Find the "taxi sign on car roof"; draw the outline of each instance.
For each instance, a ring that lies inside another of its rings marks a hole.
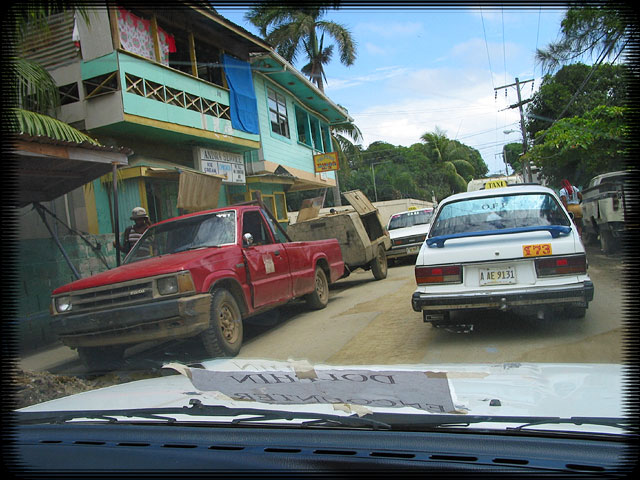
[[[501,179],[497,180],[491,180],[486,182],[484,186],[485,189],[490,189],[494,188],[507,187],[507,183],[505,179]]]

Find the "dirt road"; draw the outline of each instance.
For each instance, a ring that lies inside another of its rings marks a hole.
[[[595,285],[595,296],[584,319],[549,318],[542,320],[519,317],[510,313],[475,316],[469,316],[464,320],[476,322],[470,333],[455,333],[423,323],[421,314],[413,311],[410,305],[410,297],[415,288],[412,264],[406,264],[390,268],[386,280],[374,281],[370,272],[356,272],[332,286],[329,305],[321,311],[309,311],[303,301],[292,303],[254,319],[245,326],[245,343],[239,356],[243,358],[306,359],[311,362],[337,365],[356,364],[398,364],[421,363],[431,364],[464,363],[539,362],[623,363],[623,265],[620,257],[602,255],[598,250],[588,250],[589,273]],[[104,375],[88,375],[72,350],[61,346],[20,360],[21,370],[16,378],[19,407],[95,388],[160,375],[160,367],[167,362],[196,363],[207,358],[201,344],[193,340],[148,346],[137,346],[128,350],[124,369]]]
[[[455,333],[423,323],[421,314],[413,311],[409,300],[415,288],[412,265],[407,264],[390,268],[388,279],[373,282],[369,272],[357,272],[337,283],[332,291],[328,308],[318,312],[299,313],[299,305],[290,305],[281,310],[282,322],[249,340],[240,353],[240,357],[288,359],[306,358],[310,361],[332,364],[375,364],[489,362],[549,362],[622,363],[623,294],[622,289],[622,263],[619,257],[608,257],[589,250],[589,273],[595,285],[595,295],[584,319],[548,318],[542,320],[517,316],[511,313],[468,315],[464,319],[475,324],[471,333]]]

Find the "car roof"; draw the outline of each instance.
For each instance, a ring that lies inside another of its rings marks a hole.
[[[514,184],[503,187],[459,193],[448,196],[440,202],[440,206],[446,203],[466,199],[488,197],[502,195],[506,194],[510,195],[528,193],[552,193],[555,197],[555,192],[551,189],[538,184]]]
[[[391,217],[395,217],[395,216],[424,210],[429,210],[433,211],[434,209],[434,207],[420,207],[413,209],[395,213],[391,215]]]

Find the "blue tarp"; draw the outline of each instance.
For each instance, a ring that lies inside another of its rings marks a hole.
[[[260,134],[259,127],[257,106],[250,64],[225,54],[223,54],[223,60],[224,70],[230,93],[230,109],[231,123],[233,128],[254,134]]]

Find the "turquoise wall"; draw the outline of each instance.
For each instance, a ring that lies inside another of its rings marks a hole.
[[[278,87],[260,75],[254,75],[254,87],[256,95],[261,136],[261,144],[265,160],[309,172],[313,172],[313,149],[298,142],[298,135],[296,126],[294,105],[302,106],[287,91]],[[282,95],[286,98],[287,113],[290,135],[289,139],[276,134],[271,131],[267,98],[267,86]]]
[[[119,230],[121,234],[126,227],[132,224],[130,218],[132,209],[142,205],[138,183],[138,178],[126,179],[117,183],[118,197]],[[109,201],[112,186],[111,182],[103,183],[98,179],[93,181],[93,186],[95,194],[99,232],[100,234],[113,233],[114,229],[112,225]]]

